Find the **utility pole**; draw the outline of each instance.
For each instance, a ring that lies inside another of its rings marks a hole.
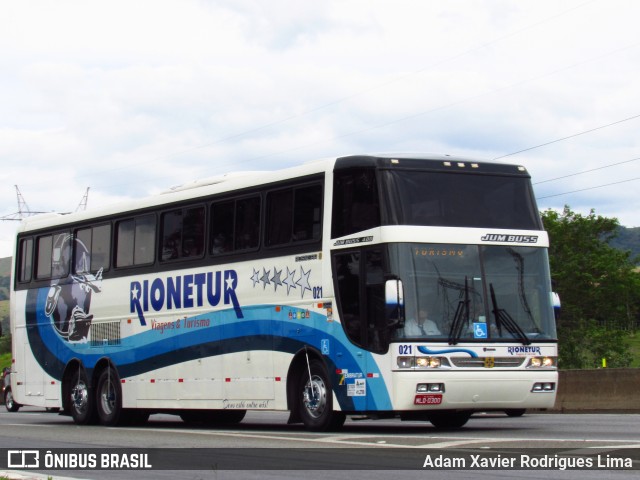
[[[88,196],[90,187],[87,187],[87,188],[84,195],[81,200],[77,208],[76,207],[76,212],[83,210],[86,210],[88,201]]]
[[[31,211],[19,189],[18,185],[14,185],[16,190],[17,199],[18,205],[18,211],[12,214],[1,217],[0,216],[0,220],[12,220],[19,221],[26,217],[37,214],[46,212],[35,211]]]

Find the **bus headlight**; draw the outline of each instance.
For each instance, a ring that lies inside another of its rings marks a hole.
[[[442,365],[439,357],[416,357],[416,367],[421,368],[438,368]]]
[[[413,363],[414,357],[410,357],[404,356],[402,357],[397,357],[397,364],[399,368],[411,368],[413,367]]]
[[[399,356],[397,359],[397,366],[402,369],[409,369],[414,368],[418,369],[439,368],[443,366],[447,366],[448,362],[446,358],[440,357],[435,357],[421,356],[417,357],[405,356]]]
[[[552,368],[556,367],[557,359],[556,357],[551,357],[545,356],[547,357],[534,357],[530,358],[528,363],[527,368]]]

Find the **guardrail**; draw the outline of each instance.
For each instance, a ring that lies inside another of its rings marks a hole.
[[[635,411],[640,412],[640,368],[604,368],[592,370],[559,370],[559,385],[556,402],[553,411],[563,412],[568,411]]]

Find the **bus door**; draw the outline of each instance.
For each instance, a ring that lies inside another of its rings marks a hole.
[[[358,371],[353,371],[345,381],[347,388],[346,395],[350,397],[356,407],[369,410],[377,409],[372,393],[375,382],[382,382],[376,365],[368,352],[383,353],[388,349],[388,331],[385,325],[384,272],[383,256],[381,247],[373,247],[338,252],[334,254],[334,268],[337,290],[337,299],[343,327],[347,336],[352,343],[350,350],[358,365]],[[360,397],[366,397],[364,403]]]

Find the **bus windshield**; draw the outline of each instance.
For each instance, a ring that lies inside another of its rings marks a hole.
[[[403,281],[405,305],[405,321],[403,326],[394,330],[392,340],[411,338],[430,338],[449,341],[454,344],[460,341],[513,340],[527,344],[534,340],[551,340],[556,338],[546,249],[520,246],[490,246],[443,244],[400,243],[389,245],[389,260],[391,272]]]

